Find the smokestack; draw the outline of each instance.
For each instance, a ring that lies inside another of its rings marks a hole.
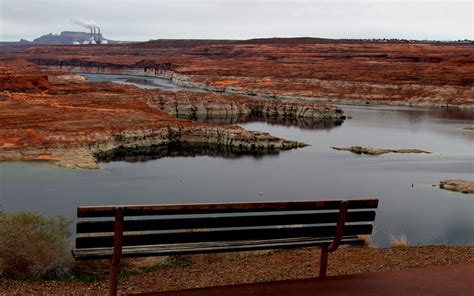
[[[90,29],[91,39],[90,41],[95,43],[99,43],[101,42],[101,38],[100,29],[94,21],[88,21],[80,19],[73,19],[72,22],[86,28]]]

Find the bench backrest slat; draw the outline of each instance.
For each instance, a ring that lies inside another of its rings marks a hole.
[[[262,239],[273,239],[303,237],[310,237],[329,238],[334,236],[336,226],[307,226],[309,227],[291,228],[268,228],[227,230],[207,231],[183,232],[144,234],[124,235],[123,240],[123,246],[131,246],[161,244],[196,243],[197,242],[223,241],[255,240]],[[76,248],[112,247],[114,244],[114,239],[113,235],[103,236],[79,237],[76,240]],[[344,236],[350,236],[368,234],[372,232],[373,226],[369,224],[363,225],[349,225],[344,228]]]
[[[125,216],[171,215],[186,214],[206,214],[229,213],[256,212],[293,211],[322,210],[320,209],[331,210],[337,210],[340,206],[340,200],[330,200],[326,201],[300,201],[278,202],[262,202],[240,203],[199,204],[162,205],[133,205],[123,206]],[[77,218],[112,217],[115,215],[115,210],[116,206],[93,206],[89,207],[78,207],[77,214]],[[378,199],[366,199],[362,200],[349,200],[349,209],[362,209],[377,208],[378,204]]]
[[[339,214],[336,210],[332,212],[316,213],[301,213],[295,214],[291,213],[279,214],[270,214],[239,216],[194,217],[190,218],[168,218],[168,217],[157,219],[129,220],[124,220],[124,231],[140,231],[163,230],[186,229],[220,228],[237,227],[267,226],[278,225],[307,224],[336,223]],[[106,221],[81,221],[77,223],[76,229],[76,233],[102,233],[114,231],[114,220]],[[374,210],[349,212],[347,216],[346,222],[369,222],[374,220],[376,214]]]

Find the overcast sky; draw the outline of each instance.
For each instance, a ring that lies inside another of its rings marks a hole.
[[[208,0],[202,1],[180,0],[0,0],[0,41],[15,41],[23,38],[31,40],[44,34],[65,31],[88,31],[70,21],[77,18],[97,22],[105,38],[116,40],[145,40],[167,38],[242,39],[265,37],[279,37],[302,36],[337,38],[396,38],[444,40],[473,39],[473,1],[427,1],[423,0],[407,1],[360,0],[344,1],[319,1],[299,0],[295,1],[269,0]]]

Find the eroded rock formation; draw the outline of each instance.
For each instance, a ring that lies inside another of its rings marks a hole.
[[[291,100],[275,100],[255,99],[244,96],[226,95],[211,93],[204,94],[200,93],[175,93],[171,92],[165,93],[161,91],[153,95],[152,99],[149,100],[150,104],[168,113],[181,117],[192,119],[199,117],[213,118],[214,117],[232,117],[249,116],[247,115],[274,117],[283,119],[300,118],[325,119],[342,120],[346,117],[341,108],[333,105],[326,104],[315,102],[307,102]]]

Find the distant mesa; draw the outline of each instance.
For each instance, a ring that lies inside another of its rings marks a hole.
[[[407,43],[430,44],[442,43],[451,44],[474,44],[474,41],[468,39],[453,41],[419,40],[375,38],[369,39],[337,39],[313,37],[273,37],[271,38],[236,39],[151,39],[145,42],[141,42],[136,46],[173,46],[190,47],[208,45],[224,45],[228,44],[233,45],[237,44],[268,45],[300,45],[323,44],[335,44],[339,43],[343,44],[354,43],[352,44],[367,43]]]
[[[124,43],[121,41],[117,41],[111,40],[104,38],[100,32],[93,32],[89,32],[64,31],[59,34],[50,33],[37,38],[32,41],[29,41],[25,39],[20,39],[20,44],[33,44],[56,45],[66,45],[95,44],[111,44]]]
[[[427,151],[416,149],[388,149],[382,148],[366,147],[356,146],[353,146],[349,147],[330,147],[333,149],[343,151],[348,151],[357,154],[378,155],[389,153],[400,153],[404,154],[409,153],[419,153],[428,154],[432,153]]]
[[[103,44],[130,43],[135,43],[135,46],[144,47],[150,47],[159,46],[172,47],[176,46],[185,47],[193,47],[217,45],[237,45],[241,44],[262,45],[300,45],[350,43],[356,44],[363,43],[410,43],[431,44],[435,43],[474,44],[473,40],[442,41],[426,40],[387,39],[338,39],[311,37],[284,37],[262,38],[257,38],[245,40],[233,39],[152,39],[143,42],[131,41],[117,41],[104,38],[100,31],[100,29],[96,24],[92,27],[82,25],[87,29],[91,29],[91,33],[86,32],[64,31],[59,34],[50,33],[37,38],[32,41],[22,39],[18,42],[4,42],[0,41],[0,45],[4,43],[10,44],[21,44],[25,45],[30,44],[60,45],[83,44],[95,44],[99,43]]]

